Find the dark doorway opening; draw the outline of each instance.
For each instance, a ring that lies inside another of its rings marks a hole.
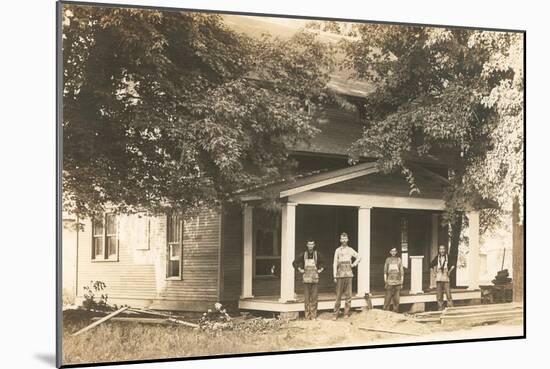
[[[317,250],[325,257],[325,271],[321,274],[319,282],[319,292],[334,292],[335,288],[332,266],[334,253],[339,244],[339,240],[341,232],[347,232],[349,239],[349,244],[354,250],[358,251],[357,238],[357,207],[309,205],[298,205],[296,213],[296,256],[304,251],[307,239],[310,237],[315,240]],[[300,274],[296,274],[295,287],[296,292],[300,294],[304,292]],[[353,287],[353,292],[357,292],[357,274],[354,270]]]

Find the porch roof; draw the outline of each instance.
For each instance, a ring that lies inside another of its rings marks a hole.
[[[378,172],[375,162],[366,162],[340,169],[328,171],[318,171],[294,177],[293,179],[276,183],[267,184],[247,192],[244,191],[240,196],[243,201],[260,199],[267,192],[275,194],[278,197],[286,197],[291,195],[347,180],[355,178],[372,173]]]
[[[242,191],[239,195],[242,201],[248,201],[259,200],[265,197],[283,198],[317,189],[321,191],[351,193],[368,193],[388,195],[436,198],[442,198],[443,189],[448,183],[447,179],[429,170],[418,165],[410,165],[421,192],[416,194],[411,194],[408,182],[403,176],[394,174],[385,174],[379,171],[375,161],[368,161],[344,168],[334,170],[309,173],[294,178],[290,180],[269,184],[247,191]]]

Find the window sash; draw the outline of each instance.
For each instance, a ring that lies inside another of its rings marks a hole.
[[[255,277],[270,277],[277,276],[280,272],[281,249],[280,251],[281,244],[279,238],[280,229],[263,226],[265,227],[259,226],[254,233],[254,261],[253,268]],[[271,272],[273,267],[275,268],[275,273]]]
[[[106,246],[107,258],[109,258],[112,256],[116,256],[117,252],[117,240],[116,235],[114,236],[107,236],[106,241]]]
[[[173,261],[180,260],[181,250],[181,245],[178,243],[170,243],[169,246],[169,259]]]
[[[92,219],[92,259],[97,260],[110,260],[117,259],[118,255],[118,229],[117,218],[114,213],[104,213],[101,218]]]
[[[92,232],[93,236],[103,236],[104,232],[103,221],[103,217],[100,219],[94,219],[92,222],[92,226],[93,230]]]
[[[102,235],[100,236],[93,236],[93,253],[92,255],[94,259],[103,257],[103,237]]]
[[[280,257],[257,257],[254,264],[255,274],[256,277],[269,277],[278,276],[280,273]]]
[[[166,274],[167,279],[180,279],[182,274],[182,262],[183,244],[182,240],[183,232],[183,222],[182,217],[176,214],[169,214],[167,217],[167,241]]]
[[[259,257],[262,256],[273,256],[280,257],[280,244],[277,230],[265,229],[256,229],[255,246],[255,255]]]

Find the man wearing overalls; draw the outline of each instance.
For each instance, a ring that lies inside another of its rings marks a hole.
[[[438,308],[442,311],[444,302],[443,297],[444,292],[447,299],[447,306],[452,308],[453,304],[450,288],[450,281],[449,276],[455,267],[449,265],[449,259],[447,253],[447,249],[445,245],[439,245],[438,255],[431,261],[431,266],[435,271],[436,276],[437,296]]]
[[[360,261],[360,257],[358,253],[350,247],[348,245],[348,236],[345,232],[340,235],[340,246],[335,251],[333,265],[334,282],[336,283],[336,299],[334,309],[334,321],[338,318],[340,309],[342,293],[344,294],[345,300],[344,317],[348,318],[350,313],[351,305],[352,283],[353,273],[352,268],[356,267]]]
[[[324,261],[322,255],[315,249],[315,241],[309,238],[306,243],[307,249],[293,261],[293,267],[299,271],[302,275],[304,287],[304,307],[305,319],[309,319],[316,320],[318,303],[318,289],[319,275],[324,269]]]
[[[393,306],[393,311],[397,313],[399,308],[400,291],[403,284],[404,274],[404,270],[401,258],[397,257],[397,248],[390,249],[390,255],[386,260],[384,266],[384,279],[386,292],[384,302],[384,310],[388,310],[391,303]]]

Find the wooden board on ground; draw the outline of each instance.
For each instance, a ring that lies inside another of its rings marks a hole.
[[[397,334],[401,335],[420,336],[417,334],[399,331],[391,330],[385,330],[372,328],[364,327],[359,327],[360,330],[377,332],[386,333]]]
[[[468,323],[472,324],[477,323],[485,323],[508,319],[518,318],[523,316],[523,308],[522,304],[512,303],[504,304],[480,305],[455,308],[448,308],[443,311],[440,318],[442,324],[449,323]]]
[[[91,329],[100,324],[114,317],[124,311],[128,309],[128,307],[122,307],[116,311],[102,318],[97,321],[78,331],[73,334],[73,336],[76,336]]]
[[[519,303],[505,303],[501,304],[492,304],[476,305],[472,305],[457,307],[448,307],[443,311],[448,312],[459,312],[471,310],[477,310],[475,311],[486,310],[493,310],[516,309],[522,309],[523,305]]]
[[[116,322],[129,322],[133,323],[154,324],[173,324],[173,323],[163,318],[149,318],[127,317],[115,317],[110,319],[111,321]],[[95,317],[91,319],[94,320],[98,320],[102,318],[96,317]]]
[[[141,309],[133,308],[129,308],[129,312],[130,311],[137,313],[149,315],[160,316],[168,318],[183,318],[183,316],[173,315],[159,312],[150,310]]]
[[[432,322],[463,322],[478,323],[489,322],[519,317],[523,316],[523,305],[518,303],[506,303],[507,304],[472,305],[457,307],[449,307],[442,311],[437,311],[414,314],[414,321],[423,323]]]

